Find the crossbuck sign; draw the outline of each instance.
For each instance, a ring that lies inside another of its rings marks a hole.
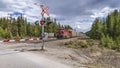
[[[49,8],[48,7],[44,7],[43,3],[41,6],[40,4],[40,6],[42,10],[41,14],[43,17],[45,13],[46,14],[49,16],[48,10]]]

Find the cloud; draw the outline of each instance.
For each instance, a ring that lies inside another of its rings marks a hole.
[[[34,1],[32,0],[27,1],[29,0],[1,0],[0,3],[0,11],[1,17],[5,17],[3,16],[7,17],[5,16],[10,16],[10,15],[14,17],[16,17],[22,14],[25,15],[30,22],[34,22],[37,18],[38,19],[39,16],[40,18],[40,11],[41,11],[39,7],[39,6],[34,5]]]
[[[75,22],[76,27],[75,25],[74,27],[75,29],[80,32],[86,32],[90,30],[91,28],[92,22]]]
[[[110,1],[106,0],[43,0],[41,1],[45,4],[44,5],[49,7],[50,8],[49,11],[50,15],[52,18],[56,18],[58,22],[59,22],[64,25],[66,24],[72,26],[73,28],[78,30],[79,31],[84,31],[82,32],[88,31],[91,27],[91,25],[96,17],[103,17],[107,16],[107,14],[115,9],[119,9],[120,5],[119,3],[120,1],[118,0],[108,0]],[[40,20],[41,18],[40,12],[41,12],[40,6],[39,6],[41,0],[0,0],[0,17],[6,17],[12,15],[14,17],[16,17],[20,15],[21,14],[23,14],[24,17],[28,17],[27,18],[29,22],[33,22],[37,20]],[[38,5],[35,5],[36,2]]]
[[[108,13],[112,11],[117,8],[118,10],[120,6],[119,2],[120,2],[119,0],[108,0],[110,1],[106,0],[83,0],[85,1],[81,0],[64,0],[66,1],[62,0],[44,0],[43,2],[47,4],[49,7],[50,5],[50,12],[56,15],[56,19],[57,17],[59,22],[60,20],[62,24],[68,24],[72,26],[73,28],[79,30],[77,31],[82,31],[86,32],[86,31],[90,30],[91,26],[93,22],[96,17],[104,17],[108,15]],[[75,23],[77,22],[78,24]]]
[[[1,12],[0,10],[0,17],[7,17],[8,15],[8,13],[6,12]]]
[[[103,7],[105,8],[103,8],[100,10],[93,10],[92,9],[93,15],[89,16],[93,18],[102,17],[106,17],[110,12],[115,11],[113,10],[117,8]]]

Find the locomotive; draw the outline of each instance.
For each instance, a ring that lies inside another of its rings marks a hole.
[[[79,36],[79,33],[75,31],[68,29],[64,29],[60,28],[62,29],[58,29],[57,34],[57,38],[60,38],[58,39],[63,38],[70,38],[74,37]]]

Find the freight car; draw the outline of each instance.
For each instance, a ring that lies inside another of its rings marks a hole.
[[[58,29],[57,34],[57,38],[60,38],[58,39],[63,38],[70,38],[74,37],[79,36],[79,33],[75,31],[67,29]]]

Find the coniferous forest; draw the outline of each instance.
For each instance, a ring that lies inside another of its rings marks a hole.
[[[102,19],[102,20],[98,18],[96,18],[94,22],[90,31],[88,32],[87,33],[87,34],[90,38],[100,40],[100,44],[102,48],[103,47],[114,49],[120,51],[120,11],[116,10],[114,10],[114,12],[109,13],[107,17]]]
[[[17,19],[13,18],[9,18],[3,17],[5,18],[0,18],[0,38],[3,39],[5,38],[6,40],[6,38],[11,39],[18,39],[28,37],[40,37],[41,31],[42,33],[42,28],[40,24],[38,23],[40,22],[36,22],[32,23],[26,21],[28,20],[25,18],[21,15],[22,16],[17,17]],[[73,29],[68,25],[62,25],[58,23],[57,23],[55,19],[53,20],[49,19],[51,18],[47,18],[44,20],[48,20],[52,23],[46,26],[45,27],[45,32],[51,33],[55,33],[56,34],[58,28]]]

